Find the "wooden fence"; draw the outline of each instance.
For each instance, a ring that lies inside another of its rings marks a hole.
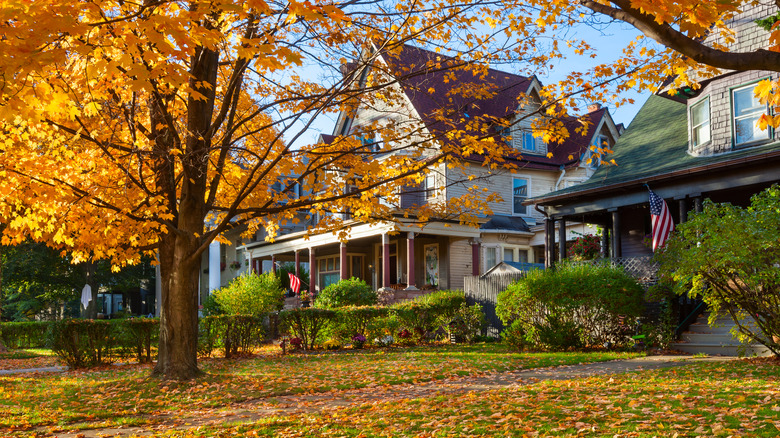
[[[486,318],[487,323],[486,336],[498,337],[504,326],[496,314],[496,306],[498,294],[503,291],[512,283],[524,277],[524,272],[510,272],[508,273],[499,273],[483,276],[468,276],[464,277],[464,287],[467,300],[470,305],[477,304],[481,305]]]

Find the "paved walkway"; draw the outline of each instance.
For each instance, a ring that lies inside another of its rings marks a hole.
[[[55,372],[62,372],[67,370],[68,368],[64,366],[52,366],[50,367],[31,368],[25,369],[18,369],[4,370],[0,370],[0,375],[18,374],[25,373],[32,373]]]
[[[641,358],[577,365],[572,365],[494,373],[478,376],[470,376],[412,384],[389,386],[379,386],[314,394],[281,396],[247,401],[216,410],[198,410],[172,415],[155,417],[158,424],[151,426],[86,430],[70,433],[58,433],[57,437],[85,438],[115,436],[150,436],[173,429],[185,429],[231,423],[251,422],[272,416],[307,413],[315,414],[337,408],[357,406],[367,403],[389,402],[441,395],[458,395],[474,392],[510,388],[537,383],[546,380],[568,380],[595,376],[682,366],[697,362],[724,361],[737,359],[733,357],[716,357],[694,358],[690,356],[650,356]]]

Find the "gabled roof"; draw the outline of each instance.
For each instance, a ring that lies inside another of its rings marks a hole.
[[[689,176],[699,172],[706,172],[738,162],[740,163],[769,154],[774,154],[779,144],[775,143],[712,156],[696,157],[688,154],[688,129],[686,104],[658,95],[651,95],[639,111],[625,132],[613,147],[616,166],[600,166],[589,180],[574,186],[529,199],[528,204],[558,204],[568,199],[578,199],[582,196],[612,191],[674,177]]]
[[[459,68],[466,64],[458,59],[405,44],[398,54],[381,54],[390,72],[400,79],[399,84],[414,108],[432,134],[441,135],[454,129],[467,130],[463,114],[497,119],[504,119],[516,113],[521,99],[535,86],[541,86],[535,77],[526,77],[489,68],[484,76],[477,76],[470,68]],[[562,166],[569,167],[577,165],[596,134],[596,129],[606,118],[614,126],[608,111],[603,107],[586,115],[580,120],[573,116],[561,120],[571,135],[561,143],[548,144],[548,152],[552,152],[552,157],[520,152],[514,157],[507,157],[509,162],[525,168],[548,169],[557,169]],[[495,94],[486,100],[455,92],[455,87],[466,88],[470,82],[482,88],[486,83]],[[587,133],[578,132],[577,128],[583,127],[583,122],[589,122]],[[475,161],[482,161],[484,157],[473,155],[465,158]],[[485,132],[475,132],[476,136],[483,136]],[[496,130],[496,138],[501,139]]]

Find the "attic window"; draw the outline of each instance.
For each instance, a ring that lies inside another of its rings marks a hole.
[[[535,139],[533,135],[530,131],[522,131],[522,150],[533,152],[537,151],[536,150],[536,144]]]

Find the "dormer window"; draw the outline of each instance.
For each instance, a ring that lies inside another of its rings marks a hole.
[[[522,150],[532,152],[536,152],[536,145],[535,139],[533,135],[530,131],[522,131]]]
[[[584,161],[589,169],[594,170],[600,166],[601,162],[601,153],[598,153],[598,148],[606,149],[609,145],[607,137],[603,135],[599,135],[594,138],[592,145],[588,148],[588,152],[585,154]]]
[[[691,129],[691,145],[695,148],[709,142],[711,139],[710,120],[710,106],[709,97],[708,96],[690,107]]]
[[[431,199],[435,197],[435,189],[436,191],[435,182],[435,176],[432,172],[426,175],[425,184],[425,199]]]
[[[760,102],[754,95],[754,90],[757,84],[752,84],[744,87],[732,90],[733,114],[733,138],[735,146],[743,145],[769,139],[770,130],[758,128],[758,120],[763,114],[768,112],[768,107]]]

